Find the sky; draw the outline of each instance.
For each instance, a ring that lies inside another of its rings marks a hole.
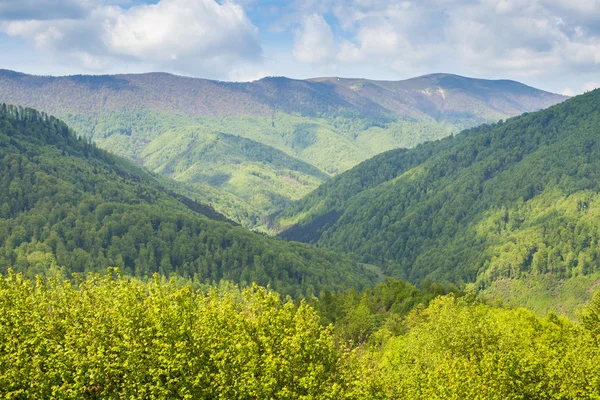
[[[489,79],[513,79],[545,90],[572,95],[600,87],[600,0],[278,0],[0,0],[0,68],[42,75],[102,74],[162,71],[189,76],[231,81],[250,81],[266,76],[286,76],[299,79],[322,76],[334,76],[391,80],[399,80],[430,73],[442,72]]]

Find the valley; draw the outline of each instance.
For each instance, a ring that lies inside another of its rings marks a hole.
[[[368,288],[376,279],[375,274],[347,257],[299,243],[291,243],[251,232],[234,224],[209,206],[175,193],[145,170],[124,159],[106,152],[76,135],[62,121],[31,109],[2,105],[0,112],[0,205],[0,241],[3,245],[0,251],[0,271],[5,275],[9,269],[30,278],[56,269],[67,276],[105,271],[110,266],[119,268],[126,275],[148,278],[157,273],[199,283],[227,280],[241,284],[255,282],[265,286],[269,285],[284,294],[299,297],[307,293],[318,294],[322,288]]]
[[[244,226],[269,231],[266,217],[283,209],[292,201],[298,200],[327,180],[382,152],[397,148],[410,148],[424,142],[442,138],[466,128],[541,109],[563,101],[566,97],[538,90],[513,81],[472,79],[448,74],[434,74],[402,81],[378,81],[362,79],[324,78],[305,80],[271,77],[248,83],[221,82],[157,73],[133,75],[76,76],[56,77],[34,76],[2,69],[0,73],[0,102],[32,107],[62,118],[76,131],[103,148],[184,184],[202,201]]]
[[[149,111],[95,111],[89,114],[67,111],[63,120],[31,108],[2,103],[0,120],[0,393],[30,397],[167,397],[383,399],[458,398],[537,398],[540,392],[556,398],[584,398],[596,390],[600,297],[594,293],[600,281],[599,259],[597,145],[600,122],[600,90],[567,99],[549,96],[560,104],[504,120],[503,115],[454,119],[441,111],[436,119],[403,119],[388,112],[400,109],[387,98],[387,112],[374,115],[373,97],[395,85],[334,78],[293,84],[331,83],[337,92],[365,90],[364,96],[328,115],[279,111],[266,117],[255,103],[252,116],[199,116]],[[452,99],[450,91],[439,90],[437,95]],[[418,81],[410,84],[432,96]],[[327,95],[322,106],[335,104]],[[111,79],[99,83],[105,91]]]
[[[0,0],[0,399],[145,400],[600,400],[600,0],[575,1],[255,0]]]
[[[421,145],[411,150],[395,150],[384,153],[327,182],[317,190],[284,211],[278,218],[280,225],[289,227],[280,236],[351,254],[357,260],[382,266],[385,273],[419,284],[424,279],[462,284],[473,282],[482,290],[502,279],[537,281],[535,277],[551,276],[555,279],[579,281],[582,286],[570,292],[578,299],[588,296],[598,277],[598,237],[597,223],[598,192],[597,137],[600,124],[600,91],[596,90],[536,113],[516,117],[500,123],[469,129],[453,137]],[[551,301],[538,310],[544,314],[560,305]],[[494,291],[507,294],[504,300],[510,300],[510,291]]]

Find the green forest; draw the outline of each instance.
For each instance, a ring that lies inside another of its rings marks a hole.
[[[448,135],[452,129],[429,121],[414,120],[408,121],[377,117],[369,117],[356,112],[346,112],[316,117],[276,112],[269,116],[229,116],[218,118],[212,116],[190,117],[186,115],[144,110],[133,112],[122,110],[92,115],[65,113],[62,118],[73,128],[95,142],[99,147],[132,160],[156,172],[185,184],[191,190],[201,196],[209,189],[221,195],[210,203],[219,211],[247,227],[264,227],[263,217],[283,209],[292,201],[302,198],[328,179],[383,151],[398,147],[411,147],[426,140],[434,140]],[[228,195],[238,201],[229,205],[219,200]],[[248,218],[241,217],[236,211],[241,207],[248,210]]]
[[[269,231],[287,228],[279,238],[252,231],[238,224],[243,217],[252,222],[258,194],[250,172],[282,178],[278,171],[287,167],[286,176],[311,185],[327,178],[325,172],[272,146],[206,128],[177,128],[141,152],[150,164],[150,170],[102,149],[58,119],[36,110],[5,104],[0,105],[0,397],[14,399],[43,398],[246,399],[600,399],[600,293],[593,294],[600,279],[598,240],[598,147],[595,139],[600,125],[600,91],[594,91],[543,111],[476,128],[410,149],[390,150],[333,178],[296,203],[274,195],[259,207],[287,207],[267,220]],[[238,190],[230,183],[237,172],[218,163],[219,158],[230,157],[231,165],[255,165],[238,177]],[[238,213],[235,222],[211,205],[219,200]],[[199,153],[207,164],[196,166]]]
[[[93,76],[82,75],[62,77],[35,76],[0,69],[0,101],[34,108],[61,118],[73,129],[102,148],[186,185],[187,195],[207,204],[243,226],[269,233],[277,233],[270,225],[268,216],[284,209],[293,201],[299,200],[327,180],[382,152],[392,149],[413,147],[421,143],[442,138],[466,128],[535,110],[563,101],[565,97],[535,89],[517,82],[474,79],[445,74],[437,74],[397,82],[360,79],[328,79],[298,80],[281,77],[269,77],[253,82],[224,82],[190,78],[162,73]]]
[[[596,90],[545,110],[463,132],[453,137],[421,145],[411,150],[394,150],[380,155],[333,179],[283,212],[277,219],[282,228],[289,227],[281,236],[314,244],[348,254],[358,261],[381,266],[386,273],[418,284],[424,279],[461,285],[474,281],[480,289],[490,288],[498,280],[551,276],[560,281],[574,280],[580,283],[573,296],[589,297],[588,289],[598,280],[600,271],[598,216],[599,211],[600,153],[597,138],[600,127],[600,91]]]
[[[11,267],[31,278],[46,271],[51,267],[63,267],[66,273],[83,273],[103,271],[110,266],[120,267],[125,274],[145,278],[157,272],[165,276],[173,275],[198,282],[228,280],[238,283],[269,285],[283,294],[298,297],[305,294],[318,294],[323,287],[342,289],[350,287],[363,288],[375,281],[375,275],[347,257],[299,243],[291,243],[251,232],[228,222],[211,208],[170,191],[149,173],[124,160],[109,154],[75,135],[63,122],[34,110],[2,105],[0,112],[0,252],[0,270],[3,274]]]

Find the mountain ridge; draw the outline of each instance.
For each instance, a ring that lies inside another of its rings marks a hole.
[[[63,119],[74,129],[103,148],[141,164],[156,172],[165,171],[183,184],[195,183],[195,177],[202,177],[203,185],[191,185],[199,198],[215,200],[212,207],[247,227],[260,227],[264,218],[303,196],[328,179],[379,153],[396,148],[409,148],[423,142],[438,139],[472,126],[496,121],[561,102],[566,98],[516,83],[472,79],[446,74],[415,78],[403,81],[376,81],[335,78],[320,82],[279,77],[268,77],[252,82],[225,82],[161,73],[50,77],[29,75],[0,69],[0,101],[35,108]],[[238,144],[250,139],[256,145],[246,146],[245,156],[233,159],[222,156],[223,146],[196,152],[193,136],[175,133],[191,131],[203,132],[205,140],[215,132],[238,138]],[[150,148],[158,148],[167,142],[167,136],[172,148],[191,150],[169,152],[172,158],[156,163],[146,157]],[[163,165],[177,164],[180,157],[189,160],[195,169],[195,174],[171,173]],[[289,162],[275,163],[267,159],[262,163],[256,161],[258,153],[284,152]],[[293,170],[301,161],[322,172],[299,175]],[[222,166],[213,162],[218,158],[222,159]],[[236,209],[246,209],[241,215]]]
[[[334,84],[338,81],[347,85],[360,83],[378,86],[387,90],[422,90],[434,85],[443,89],[465,89],[466,85],[460,86],[456,82],[468,83],[472,89],[477,84],[486,89],[502,86],[511,86],[512,90],[536,93],[553,98],[542,100],[543,104],[539,109],[544,108],[551,103],[567,99],[568,97],[537,89],[512,80],[492,80],[477,78],[471,78],[445,73],[435,73],[397,81],[360,78],[322,77],[303,79],[295,79],[281,76],[275,77],[266,77],[250,82],[230,82],[183,76],[164,72],[152,72],[136,74],[72,75],[58,76],[26,74],[10,70],[0,69],[0,78],[18,78],[39,88],[56,83],[70,83],[84,85],[94,85],[99,88],[118,90],[136,89],[136,85],[152,86],[161,83],[169,90],[174,83],[196,84],[188,88],[187,94],[200,89],[208,90],[208,86],[220,89],[215,93],[208,93],[211,100],[223,95],[223,91],[229,89],[241,96],[252,95],[258,98],[258,102],[272,111],[277,108],[267,100],[273,99],[274,91],[285,89],[298,89],[315,91],[323,86],[313,84]],[[394,110],[377,103],[364,102],[354,103],[348,100],[357,100],[347,92],[338,92],[330,98],[337,107],[363,106],[362,111],[389,112],[393,113]],[[232,115],[220,109],[196,108],[183,107],[178,110],[192,116],[202,115],[213,112],[219,115]],[[262,115],[268,115],[268,110],[255,106],[249,109],[242,107],[242,112],[258,113]],[[533,111],[533,107],[525,106],[529,111]],[[136,104],[128,104],[136,108]]]
[[[600,182],[597,139],[600,123],[600,90],[595,90],[544,110],[512,118],[496,124],[474,128],[436,142],[422,144],[412,149],[392,150],[377,156],[332,179],[303,199],[293,204],[275,219],[284,227],[292,225],[280,235],[284,238],[303,241],[350,254],[359,261],[379,265],[387,273],[418,283],[423,279],[460,283],[474,282],[481,288],[517,293],[526,303],[526,290],[503,284],[500,290],[496,282],[506,279],[538,285],[546,290],[560,292],[555,285],[576,280],[580,284],[574,292],[583,297],[599,275],[600,256],[597,252],[600,234],[594,222],[600,207],[598,193]]]

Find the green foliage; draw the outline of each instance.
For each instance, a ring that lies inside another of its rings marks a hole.
[[[169,131],[150,143],[138,157],[143,161],[144,165],[152,170],[195,188],[200,192],[207,185],[232,194],[253,206],[263,214],[269,213],[281,208],[291,199],[297,200],[327,179],[328,175],[311,165],[293,158],[278,150],[251,140],[236,136],[208,131],[201,127],[187,127]]]
[[[543,111],[511,119],[504,123],[472,129],[456,136],[409,150],[394,150],[376,157],[327,183],[283,214],[278,221],[283,225],[299,222],[281,236],[353,254],[359,261],[383,267],[386,273],[418,282],[426,278],[436,281],[476,282],[483,288],[498,279],[550,273],[561,280],[600,272],[598,252],[600,233],[596,220],[599,213],[600,151],[596,138],[600,121],[600,91],[594,91]]]
[[[318,294],[323,287],[341,290],[350,287],[364,287],[372,282],[373,274],[343,256],[297,243],[290,243],[256,234],[227,223],[224,218],[208,207],[181,196],[173,195],[148,173],[75,137],[64,123],[31,110],[2,105],[0,116],[0,256],[0,271],[5,272],[9,266],[30,277],[43,273],[52,265],[64,266],[68,272],[85,273],[104,270],[107,266],[119,266],[126,273],[140,277],[159,272],[164,275],[176,275],[201,282],[226,279],[243,284],[257,283],[271,286],[284,295]]]
[[[0,276],[0,395],[4,398],[85,398],[284,399],[339,399],[347,384],[343,356],[336,350],[330,329],[321,327],[317,313],[303,303],[297,309],[291,302],[281,302],[279,295],[256,286],[246,290],[213,288],[204,293],[155,279],[147,285],[135,280],[94,275],[76,285],[60,279],[39,280],[34,284],[11,272],[6,277]]]
[[[320,314],[324,325],[334,324],[337,337],[350,342],[355,346],[365,343],[372,335],[383,327],[397,335],[404,332],[403,318],[417,306],[427,306],[430,301],[439,296],[451,293],[462,294],[454,285],[441,285],[425,281],[420,289],[404,281],[389,278],[373,287],[361,292],[355,289],[351,289],[338,293],[332,293],[326,289],[310,303]]]
[[[574,276],[568,279],[562,279],[552,274],[522,275],[517,279],[503,278],[494,281],[481,292],[486,297],[500,300],[507,306],[523,306],[539,315],[547,315],[550,311],[575,320],[578,314],[590,299],[591,289],[597,286],[600,282],[600,273],[591,273],[591,274]]]
[[[188,186],[188,190],[205,199],[209,198],[214,208],[247,227],[265,226],[263,217],[284,208],[290,201],[297,200],[314,190],[332,174],[337,174],[383,151],[398,147],[411,147],[423,141],[445,136],[450,132],[432,122],[414,120],[410,121],[370,117],[355,113],[337,114],[318,118],[287,114],[279,112],[268,117],[256,116],[229,116],[221,118],[206,116],[192,118],[187,115],[145,111],[128,112],[124,111],[106,111],[94,116],[68,113],[64,117],[70,126],[89,137],[102,148],[136,161],[153,171],[170,177]],[[248,217],[239,216],[238,208],[244,208]]]
[[[29,281],[9,270],[7,276],[0,276],[0,396],[7,398],[71,398],[324,399],[600,399],[600,299],[598,295],[584,311],[581,324],[550,315],[543,319],[524,309],[503,309],[478,301],[471,290],[458,299],[454,294],[430,299],[442,287],[431,287],[420,293],[408,284],[388,280],[361,298],[356,314],[368,315],[360,309],[367,303],[384,302],[374,307],[396,309],[394,324],[389,321],[371,335],[369,341],[354,349],[337,333],[352,332],[355,325],[322,326],[321,322],[330,311],[323,309],[321,315],[303,301],[295,305],[269,290],[256,286],[242,290],[229,284],[198,289],[156,276],[148,281],[122,277],[111,268],[104,276],[92,274],[85,279],[66,280],[58,273],[51,278]],[[430,306],[418,306],[406,316],[405,309],[425,298]]]
[[[597,291],[592,298],[590,302],[587,306],[582,312],[581,317],[583,324],[586,328],[591,334],[593,339],[596,343],[600,345],[600,292]]]
[[[505,310],[476,302],[467,296],[460,299],[448,296],[435,299],[426,310],[414,310],[407,319],[408,333],[391,338],[389,334],[381,330],[379,343],[367,350],[358,364],[363,368],[362,394],[366,398],[398,399],[600,399],[600,348],[594,338],[594,331],[550,314],[547,318],[540,318],[525,309]]]

